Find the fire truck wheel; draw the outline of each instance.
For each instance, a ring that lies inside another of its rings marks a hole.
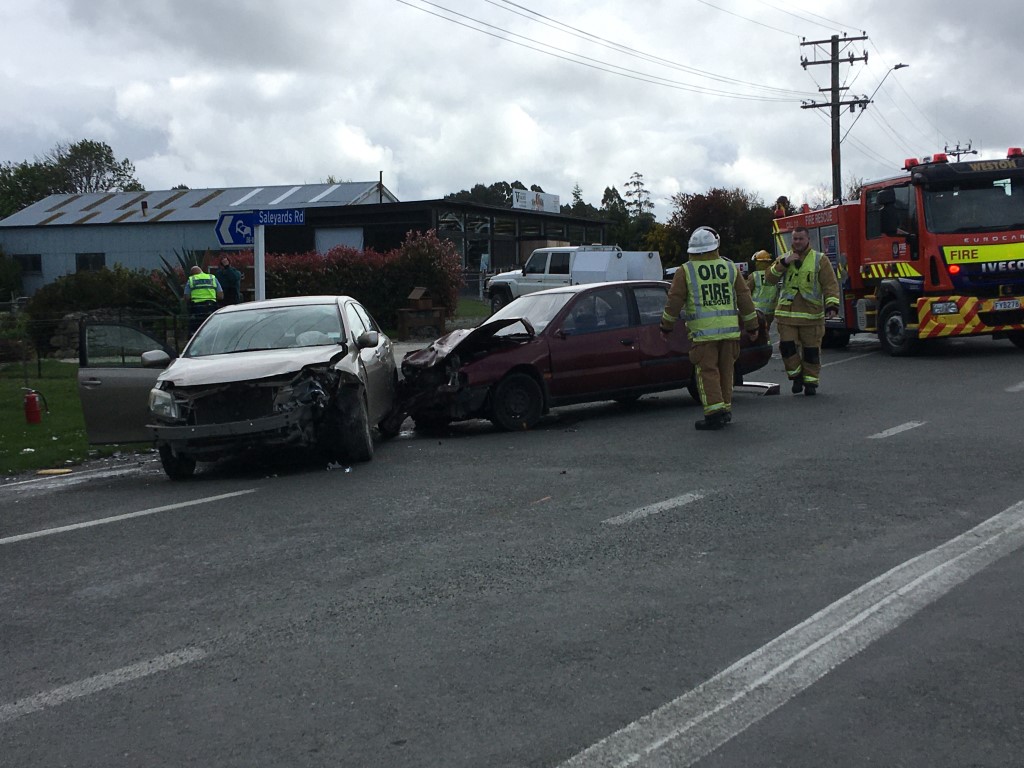
[[[1024,350],[1024,332],[1014,332],[1009,334],[1008,333],[1008,337],[1013,344],[1018,348]]]
[[[838,349],[845,348],[850,343],[851,334],[849,330],[839,329],[827,328],[821,345],[825,348],[831,348]]]
[[[906,356],[913,353],[917,345],[917,337],[906,329],[906,321],[899,301],[894,300],[883,306],[879,314],[879,338],[883,350],[892,356]]]

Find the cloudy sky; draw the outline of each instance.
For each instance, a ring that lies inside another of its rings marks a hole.
[[[570,201],[575,184],[594,206],[608,185],[623,190],[633,171],[642,173],[660,221],[667,221],[674,193],[739,187],[772,201],[781,193],[801,203],[831,186],[829,110],[801,108],[801,103],[828,101],[829,66],[799,63],[829,58],[827,46],[800,45],[836,34],[869,39],[843,44],[842,55],[869,58],[839,67],[845,98],[875,97],[868,109],[841,117],[843,178],[874,179],[898,173],[904,159],[971,142],[979,157],[1003,157],[1007,147],[1024,145],[1020,104],[1022,17],[1004,4],[871,0],[865,2],[726,0],[561,0],[554,2],[483,0],[202,0],[21,0],[0,5],[4,44],[0,70],[0,161],[33,160],[61,141],[102,140],[134,165],[146,189],[315,183],[327,180],[383,180],[401,200],[431,199],[481,183],[519,180]]]

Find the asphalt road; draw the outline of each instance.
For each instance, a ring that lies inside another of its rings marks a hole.
[[[528,433],[506,434],[481,421],[458,425],[440,437],[404,434],[378,446],[373,463],[329,470],[293,457],[203,465],[193,482],[170,483],[154,458],[58,477],[0,485],[0,764],[14,766],[702,766],[1003,766],[1020,764],[1022,724],[1024,488],[1020,470],[1024,356],[1006,341],[948,343],[910,360],[886,358],[869,341],[826,353],[818,397],[737,395],[734,424],[720,433],[695,432],[699,409],[685,393],[646,397],[628,408],[609,403],[561,409]],[[781,362],[755,377],[781,383]]]

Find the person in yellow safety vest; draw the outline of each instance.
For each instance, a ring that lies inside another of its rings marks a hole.
[[[184,288],[184,294],[188,303],[189,317],[189,332],[192,336],[206,318],[217,309],[217,302],[223,298],[223,291],[216,277],[206,272],[199,266],[193,266],[190,271],[190,275]]]
[[[767,282],[765,278],[765,271],[772,261],[771,255],[766,250],[758,250],[752,257],[750,272],[747,278],[747,284],[751,294],[755,308],[765,316],[766,324],[766,330],[770,331],[774,319],[778,293],[778,286]]]
[[[803,227],[798,227],[792,231],[791,250],[776,260],[766,271],[767,282],[780,285],[776,313],[780,342],[780,349],[787,376],[792,382],[792,392],[796,394],[815,395],[820,382],[821,357],[820,351],[825,329],[825,319],[838,317],[840,300],[838,283],[830,260],[810,247],[809,231]]]
[[[698,227],[691,235],[688,246],[689,260],[676,271],[659,326],[664,335],[671,332],[682,310],[691,342],[689,358],[694,367],[695,377],[703,408],[704,418],[694,424],[697,430],[718,430],[730,423],[735,363],[740,353],[740,321],[752,339],[759,333],[759,321],[746,283],[736,264],[720,256],[720,237],[710,227]]]

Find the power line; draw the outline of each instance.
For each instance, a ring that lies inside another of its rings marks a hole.
[[[834,20],[809,12],[805,12],[807,16],[801,15],[787,9],[774,5],[763,0],[758,0],[761,4],[780,12],[806,22],[814,24],[821,27],[835,31],[839,31],[858,28],[856,26],[843,24]],[[813,20],[812,18],[807,18],[808,16],[826,21],[829,24],[822,24]]]
[[[544,20],[537,22],[561,32],[567,32],[573,36],[589,42],[595,42],[606,48],[638,56],[648,61],[722,82],[739,84],[758,89],[794,95],[807,96],[806,92],[797,90],[780,88],[722,75],[679,63],[638,50],[607,39],[557,20],[509,0],[501,0],[502,4],[520,10],[502,9],[533,21]],[[495,0],[484,0],[488,3],[497,7],[503,7]]]
[[[719,11],[772,30],[795,37],[799,39],[799,35],[788,30],[778,28],[725,9],[705,0],[698,0],[696,1],[715,9]]]

